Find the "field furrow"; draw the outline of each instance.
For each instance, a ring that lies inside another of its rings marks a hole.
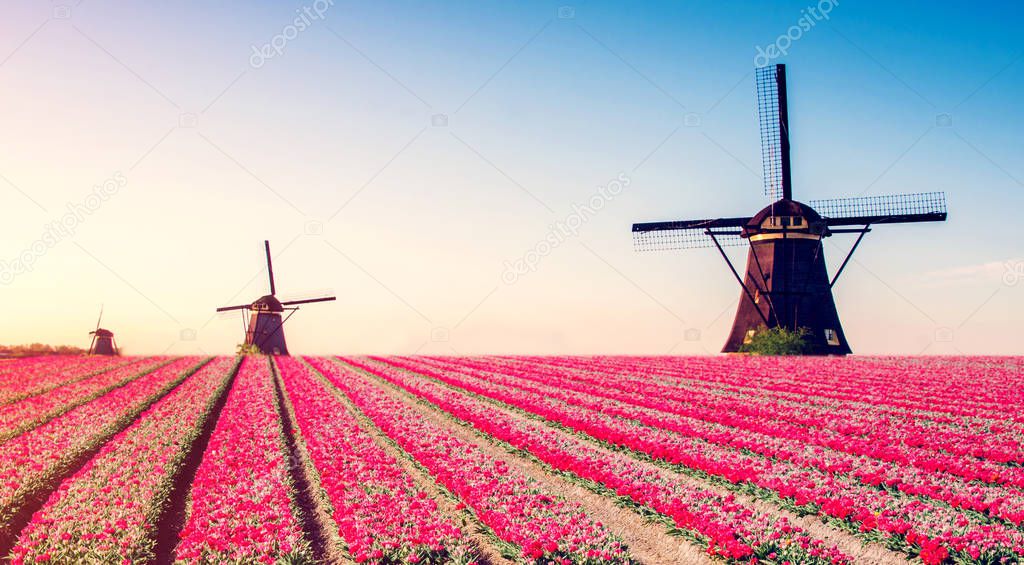
[[[252,356],[243,359],[191,487],[187,520],[180,533],[181,540],[175,550],[176,562],[190,563],[304,561],[312,557],[297,516],[285,448],[283,425],[277,409],[275,386],[268,358]]]
[[[127,426],[147,407],[183,380],[189,370],[200,362],[200,358],[193,357],[175,360],[92,401],[79,406],[48,422],[7,442],[0,446],[0,555],[10,548],[16,534],[27,522],[35,507],[40,506],[65,477],[105,443],[112,436]]]
[[[0,557],[16,563],[124,562],[157,563],[334,563],[492,565],[553,565],[735,563],[782,565],[868,564],[991,565],[1024,561],[1024,359],[991,357],[900,358],[642,357],[306,357],[47,357],[0,361]]]
[[[385,391],[365,376],[325,360],[310,359],[314,366],[336,386],[374,423],[429,471],[439,483],[461,499],[498,538],[507,544],[512,555],[530,563],[562,562],[566,560],[579,564],[630,563],[632,559],[627,548],[601,524],[594,521],[579,504],[565,500],[558,493],[510,463],[508,456],[470,441],[453,430]]]
[[[526,374],[524,369],[503,364],[486,371],[479,363],[433,360],[429,365],[438,369],[465,370],[488,380],[582,407],[706,441],[825,472],[848,474],[868,486],[884,485],[910,495],[926,497],[958,507],[982,512],[1016,525],[1024,523],[1024,493],[1017,486],[1000,484],[1000,480],[1012,480],[1011,471],[996,464],[987,465],[972,459],[945,465],[949,458],[923,456],[912,449],[886,445],[884,458],[851,454],[862,441],[852,438],[818,439],[819,427],[782,426],[753,417],[746,418],[729,415],[727,409],[712,402],[697,405],[686,402],[672,403],[653,390],[625,391],[605,382],[590,380],[578,384],[566,378],[552,382],[553,375]],[[841,415],[823,416],[822,422],[839,420]],[[872,444],[872,451],[881,451],[886,444]]]
[[[312,464],[318,489],[329,512],[338,538],[344,545],[340,550],[356,561],[469,563],[476,558],[466,534],[452,518],[446,515],[427,492],[417,487],[412,476],[366,432],[326,382],[314,374],[306,364],[292,358],[277,358],[276,363],[287,394],[289,408],[296,421],[302,442]]]
[[[4,379],[0,378],[0,406],[13,403],[26,398],[44,393],[55,388],[78,381],[131,362],[123,358],[102,356],[80,358],[59,358],[43,363],[28,364],[15,370],[14,376]],[[14,364],[21,363],[26,360],[16,360]]]
[[[768,499],[774,498],[802,513],[815,513],[830,517],[852,530],[882,534],[889,544],[911,555],[960,551],[965,557],[973,553],[1014,558],[1024,553],[1024,533],[1014,527],[991,523],[983,517],[960,512],[948,506],[933,504],[862,484],[856,479],[759,456],[674,432],[648,426],[637,421],[606,414],[599,410],[584,408],[457,371],[434,371],[422,364],[390,359],[390,364],[411,369],[442,381],[532,412],[552,421],[647,457],[677,465],[681,469],[699,472],[737,486],[750,485]]]
[[[47,394],[28,398],[0,407],[0,444],[14,437],[46,422],[76,407],[86,403],[130,382],[169,362],[170,357],[139,358],[134,362],[88,378],[53,389]]]
[[[531,455],[555,469],[603,487],[602,492],[609,496],[630,499],[634,505],[647,508],[669,519],[670,526],[712,554],[731,560],[741,560],[755,557],[761,560],[774,559],[805,563],[846,563],[852,559],[839,550],[813,538],[785,518],[759,512],[737,500],[735,495],[716,492],[711,486],[595,445],[541,423],[531,421],[465,394],[409,372],[369,361],[347,358],[346,362],[363,369],[429,402],[483,432]],[[859,548],[859,554],[866,555],[870,550]]]
[[[945,458],[956,463],[975,463],[980,459],[1001,463],[1024,462],[1024,434],[1014,430],[993,429],[990,424],[971,431],[971,418],[955,418],[940,422],[914,411],[884,411],[874,407],[851,405],[816,405],[811,403],[763,397],[757,393],[739,394],[729,391],[713,391],[701,386],[668,386],[649,379],[635,378],[629,374],[596,373],[583,362],[577,366],[555,369],[515,359],[501,359],[490,366],[506,374],[573,390],[598,391],[614,398],[664,410],[667,405],[687,409],[684,414],[739,427],[745,426],[767,429],[781,436],[887,460],[909,451],[922,453],[920,459],[932,459],[937,452],[965,458]],[[472,359],[434,360],[439,362],[452,361],[479,369],[488,365]]]
[[[172,495],[174,482],[183,462],[200,430],[231,375],[235,361],[229,358],[219,358],[198,369],[180,385],[141,414],[136,422],[115,436],[79,471],[64,481],[22,532],[12,553],[13,563],[102,561],[107,562],[150,562],[156,557],[157,524]]]

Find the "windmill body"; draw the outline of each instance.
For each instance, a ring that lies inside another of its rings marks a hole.
[[[762,327],[806,328],[811,352],[821,354],[847,354],[851,352],[841,325],[829,282],[822,241],[829,233],[822,229],[822,218],[809,206],[790,200],[780,200],[752,217],[742,229],[750,245],[743,287],[753,290],[754,300],[743,299],[739,302],[733,326],[723,350],[731,352],[737,351]]]
[[[98,327],[95,331],[89,353],[96,355],[104,355],[113,356],[118,355],[117,349],[114,340],[114,336],[113,332]]]
[[[257,345],[263,353],[278,355],[289,355],[283,330],[284,319],[283,314],[285,310],[281,302],[272,295],[265,295],[250,305],[249,323],[247,327],[245,343],[249,345]]]
[[[244,319],[246,323],[244,344],[257,347],[262,353],[270,355],[289,355],[283,328],[284,324],[301,304],[330,301],[337,300],[334,296],[287,301],[283,302],[277,299],[269,241],[265,241],[265,249],[270,289],[270,294],[261,297],[249,304],[223,307],[216,309],[217,313],[237,310],[248,311],[248,317]]]
[[[89,333],[92,337],[88,353],[95,355],[102,355],[115,356],[119,354],[114,338],[114,334],[109,330],[100,327],[103,313],[102,305],[95,329]]]
[[[876,225],[944,221],[947,215],[945,197],[941,192],[812,201],[808,204],[795,201],[792,196],[786,74],[784,64],[757,68],[757,95],[761,137],[765,193],[773,202],[751,217],[732,217],[633,224],[632,232],[639,250],[716,247],[741,287],[740,302],[723,352],[737,352],[764,328],[807,329],[810,354],[843,355],[852,353],[841,324],[832,292],[833,287],[865,235]],[[859,234],[843,262],[830,279],[826,267],[823,243],[825,238],[842,233]],[[741,277],[723,248],[738,245],[749,246],[745,274]]]

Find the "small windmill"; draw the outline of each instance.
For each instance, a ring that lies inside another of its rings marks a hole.
[[[641,250],[717,247],[743,291],[731,331],[722,352],[737,352],[762,327],[807,328],[812,354],[847,354],[851,351],[840,323],[832,292],[833,287],[863,238],[875,225],[943,221],[948,217],[944,193],[926,193],[812,201],[807,205],[792,199],[788,113],[785,66],[781,64],[757,68],[756,81],[762,152],[764,191],[773,202],[752,217],[734,217],[633,224],[632,230],[637,248]],[[855,233],[859,236],[831,280],[826,270],[822,239],[839,233]],[[723,249],[725,245],[748,245],[749,249],[745,276],[741,278]]]
[[[282,355],[289,355],[283,331],[283,324],[299,309],[297,305],[337,300],[334,296],[294,300],[282,302],[276,298],[276,292],[269,241],[265,241],[265,249],[270,289],[270,294],[261,297],[249,304],[217,308],[216,312],[224,312],[236,310],[248,310],[250,314],[247,320],[243,315],[243,323],[245,323],[245,344],[257,346],[263,354]],[[287,310],[288,316],[282,316]]]
[[[115,356],[119,354],[114,338],[113,332],[100,327],[103,313],[103,307],[101,304],[101,308],[95,329],[88,334],[92,336],[88,354]]]

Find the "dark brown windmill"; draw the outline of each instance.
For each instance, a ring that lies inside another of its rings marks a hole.
[[[255,345],[263,354],[282,355],[289,355],[283,331],[283,324],[299,309],[297,305],[337,300],[335,296],[313,298],[281,302],[276,297],[276,292],[269,241],[265,241],[265,249],[270,288],[270,294],[261,297],[249,304],[217,308],[217,313],[236,310],[249,310],[250,315],[247,319],[242,317],[245,324],[245,345]],[[288,316],[282,316],[287,310]]]
[[[739,306],[723,352],[737,352],[761,327],[807,328],[813,355],[847,354],[851,351],[841,325],[832,293],[833,287],[863,238],[874,225],[942,221],[948,217],[944,193],[928,193],[811,201],[809,205],[792,200],[789,132],[785,66],[780,64],[756,69],[756,80],[762,151],[764,191],[773,202],[753,216],[634,224],[632,230],[637,248],[643,250],[714,247],[719,250],[742,289]],[[860,234],[831,280],[826,270],[822,240],[839,233]],[[742,279],[722,248],[729,245],[749,245],[746,273]]]
[[[92,336],[88,354],[115,356],[119,354],[114,338],[113,332],[100,327],[103,313],[103,307],[101,304],[101,308],[95,329],[88,334]]]

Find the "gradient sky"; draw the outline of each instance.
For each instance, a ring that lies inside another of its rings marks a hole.
[[[267,291],[261,240],[271,239],[280,296],[336,292],[339,301],[302,308],[286,326],[290,348],[301,353],[709,353],[721,349],[740,291],[715,250],[636,253],[628,230],[631,222],[751,214],[764,205],[753,76],[754,55],[800,21],[811,2],[336,2],[297,35],[288,26],[315,2],[166,2],[9,0],[0,7],[0,260],[10,263],[108,179],[122,178],[125,185],[34,258],[32,268],[0,286],[4,312],[0,343],[46,342],[85,345],[102,303],[105,323],[128,353],[229,353],[242,338],[239,316],[213,316],[216,306],[249,302]],[[1024,250],[1018,233],[1024,200],[1024,130],[1021,4],[839,1],[777,60],[788,64],[796,199],[933,191],[947,191],[951,216],[946,224],[879,227],[866,238],[835,290],[848,338],[856,353],[1022,353],[1019,322],[1024,316]],[[535,248],[554,225],[621,174],[630,185],[513,284],[503,281],[504,264]],[[852,236],[835,236],[826,245],[831,272],[853,242]],[[283,35],[280,54],[253,65],[253,51]]]

